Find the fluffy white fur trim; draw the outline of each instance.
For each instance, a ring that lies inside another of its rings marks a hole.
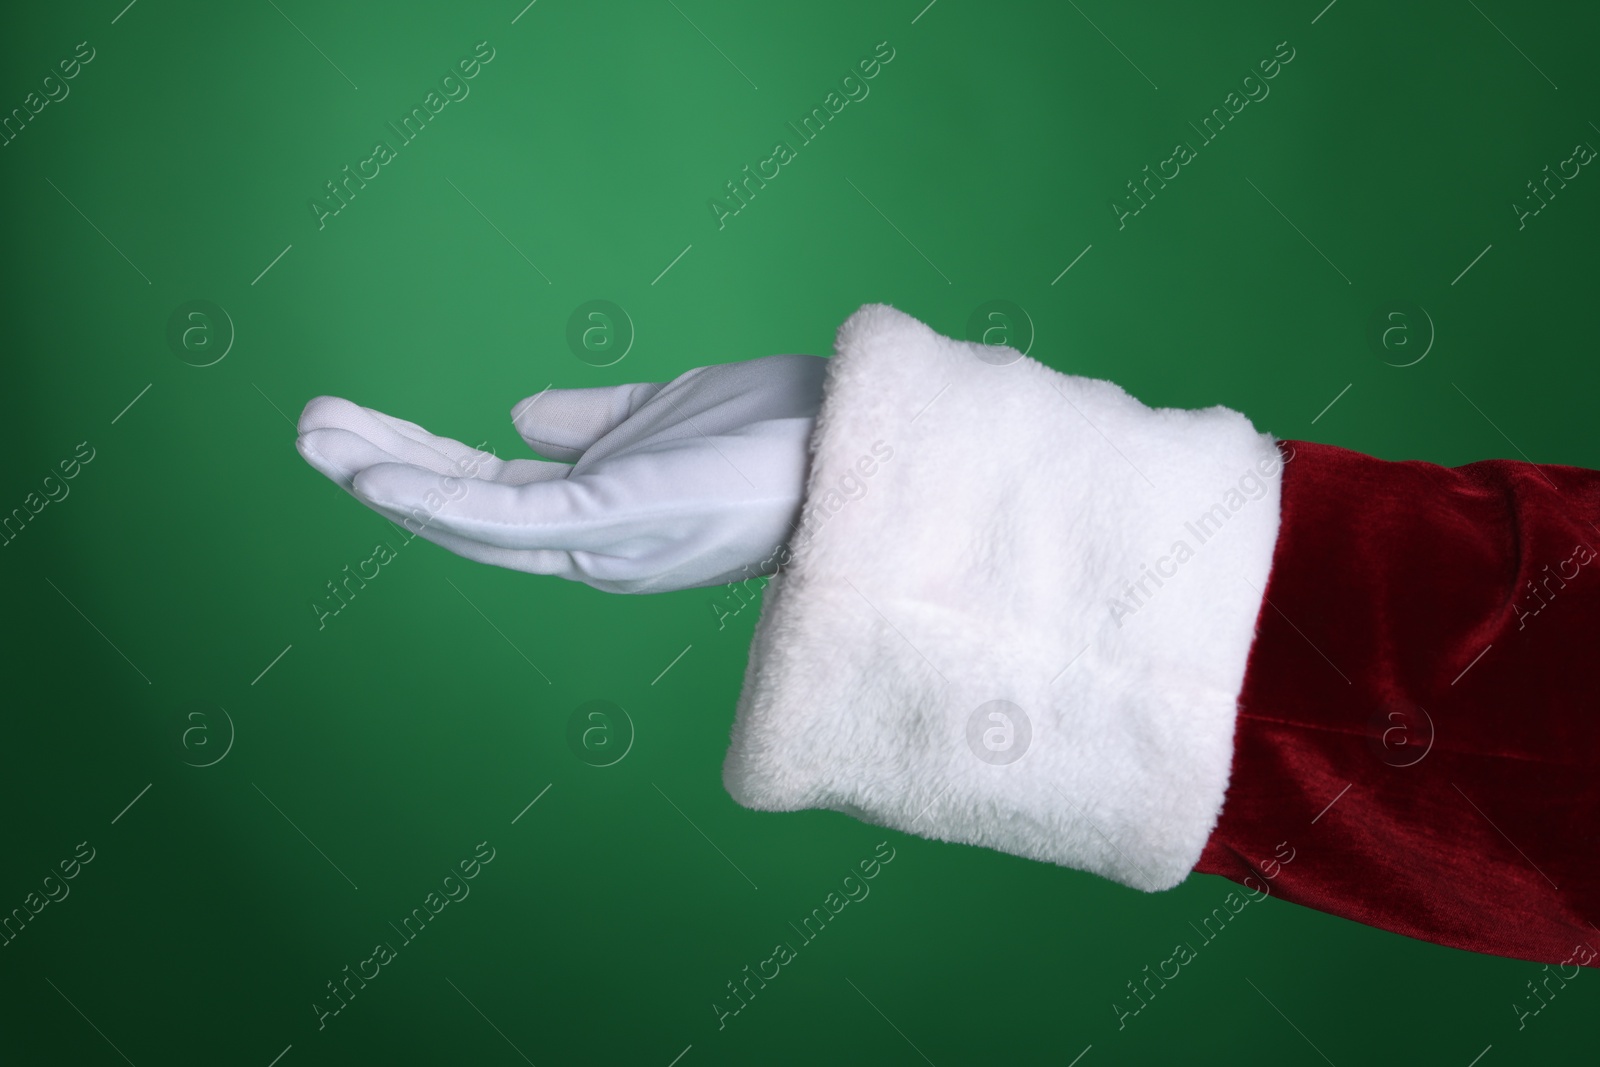
[[[813,441],[805,504],[788,567],[767,587],[723,771],[726,789],[741,805],[762,810],[830,809],[924,837],[973,844],[1076,868],[1149,891],[1173,887],[1192,870],[1221,810],[1230,770],[1236,707],[1278,531],[1281,462],[1274,440],[1231,409],[1150,409],[1110,382],[1065,375],[1009,350],[953,340],[887,305],[866,305],[840,326]]]

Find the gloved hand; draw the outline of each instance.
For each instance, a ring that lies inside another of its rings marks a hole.
[[[810,355],[774,355],[754,360],[695,368],[669,382],[544,391],[513,406],[513,424],[530,448],[561,463],[522,459],[503,460],[410,423],[332,396],[312,398],[299,419],[297,449],[308,462],[379,513],[463,557],[526,572],[557,575],[615,593],[647,593],[714,585],[746,576],[793,533],[804,488],[810,437],[820,403],[826,360]]]

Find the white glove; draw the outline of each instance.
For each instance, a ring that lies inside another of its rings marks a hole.
[[[754,360],[695,368],[669,382],[543,391],[512,408],[513,425],[531,448],[560,462],[498,458],[398,419],[329,395],[311,399],[299,420],[297,449],[309,463],[376,511],[463,557],[526,572],[557,575],[611,592],[646,593],[709,586],[747,576],[789,538],[798,519],[808,462],[808,445],[821,397],[826,360],[810,355],[774,355]]]

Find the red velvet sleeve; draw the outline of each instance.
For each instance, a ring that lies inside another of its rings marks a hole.
[[[1600,645],[1600,471],[1497,460],[1452,469],[1419,462],[1390,462],[1324,444],[1283,441],[1282,523],[1239,702],[1232,773],[1223,811],[1195,870],[1234,879],[1292,902],[1396,933],[1457,948],[1547,963],[1597,965],[1600,913],[1600,696],[1592,670]]]

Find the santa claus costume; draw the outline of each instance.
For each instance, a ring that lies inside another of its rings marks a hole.
[[[1230,409],[1150,409],[1111,383],[1060,374],[1033,360],[946,338],[889,306],[866,305],[843,325],[827,374],[799,526],[762,603],[723,778],[738,802],[762,810],[830,809],[921,836],[982,846],[1096,873],[1142,891],[1167,890],[1196,870],[1357,922],[1448,946],[1545,963],[1594,965],[1600,943],[1600,703],[1583,665],[1600,635],[1600,473],[1574,467],[1494,460],[1457,467],[1386,461],[1328,445],[1272,438]]]

